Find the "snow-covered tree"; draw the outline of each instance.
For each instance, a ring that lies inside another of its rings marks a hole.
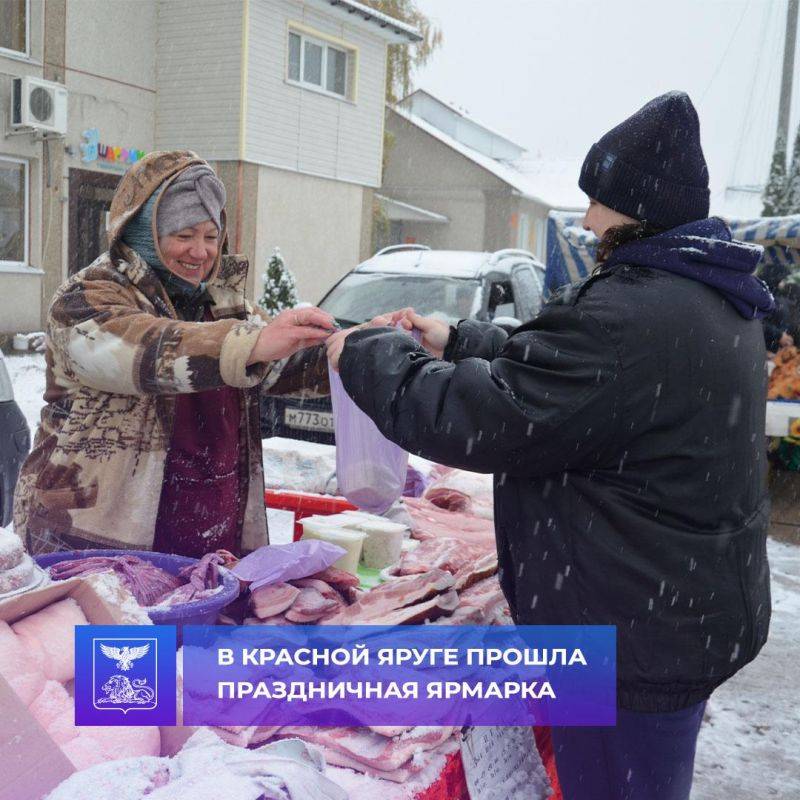
[[[263,293],[258,302],[259,306],[271,314],[276,314],[285,309],[295,307],[298,303],[298,295],[294,276],[286,266],[279,250],[276,246],[268,263],[266,270],[262,275],[263,285]]]
[[[783,210],[786,192],[786,143],[783,136],[779,134],[777,137],[768,180],[763,197],[764,203],[763,216],[780,216],[784,214]]]
[[[799,123],[795,138],[791,163],[786,180],[785,199],[783,214],[800,214],[800,125]]]

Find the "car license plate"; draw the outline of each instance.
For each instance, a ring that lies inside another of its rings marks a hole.
[[[293,408],[286,408],[284,419],[285,425],[293,428],[319,432],[333,433],[334,429],[333,416],[332,412],[314,411],[309,411]]]

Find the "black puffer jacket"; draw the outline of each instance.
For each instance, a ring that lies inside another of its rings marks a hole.
[[[509,336],[491,324],[463,321],[445,355],[450,364],[432,359],[407,336],[387,329],[365,329],[349,335],[339,367],[346,389],[386,435],[406,449],[445,464],[495,474],[495,519],[503,588],[518,624],[615,624],[618,638],[618,699],[621,707],[642,711],[673,711],[700,701],[757,654],[767,637],[770,614],[769,572],[766,553],[765,354],[761,325],[745,318],[715,289],[664,270],[619,264],[591,278]]]

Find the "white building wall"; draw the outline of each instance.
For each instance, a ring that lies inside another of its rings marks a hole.
[[[275,246],[279,247],[288,267],[296,276],[300,300],[317,303],[339,278],[359,263],[362,216],[363,188],[356,185],[261,166],[258,183],[258,222],[254,260],[251,267],[255,274],[255,296],[260,296],[262,289],[261,275]]]
[[[158,0],[156,30],[156,122],[155,149],[173,149],[190,148],[209,160],[231,160],[239,158],[242,57],[242,31],[245,2],[240,0]]]
[[[28,267],[0,267],[0,335],[17,332],[28,332],[41,329],[41,304],[43,291],[41,190],[43,145],[28,134],[6,136],[9,131],[9,114],[12,91],[12,78],[17,77],[42,77],[44,8],[42,0],[31,0],[30,40],[28,56],[0,52],[0,151],[0,155],[26,161],[28,165],[29,192],[28,235]]]
[[[254,162],[375,187],[380,184],[383,133],[381,123],[384,107],[386,42],[378,36],[324,14],[297,0],[249,0],[245,158]],[[291,23],[338,40],[357,50],[357,74],[353,101],[340,99],[291,84],[286,80],[288,32]]]
[[[112,0],[100,3],[95,0],[68,0],[66,7],[66,47],[67,65],[72,69],[153,91],[155,87],[156,0]]]

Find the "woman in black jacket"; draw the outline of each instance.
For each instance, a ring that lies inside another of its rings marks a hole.
[[[723,221],[709,217],[708,175],[700,143],[698,117],[687,95],[675,91],[652,101],[593,145],[581,171],[580,184],[591,200],[584,224],[601,238],[596,273],[551,301],[536,319],[507,334],[491,324],[465,320],[450,331],[434,320],[406,314],[423,333],[427,351],[399,332],[377,327],[335,334],[327,345],[348,392],[386,436],[408,450],[448,465],[495,474],[496,533],[502,586],[517,624],[614,624],[617,630],[618,722],[612,728],[555,728],[552,735],[565,799],[685,800],[690,793],[696,740],[707,697],[719,685],[755,657],[767,638],[770,606],[766,537],[768,505],[765,481],[765,348],[759,319],[772,309],[772,295],[753,274],[762,250],[733,240]]]

